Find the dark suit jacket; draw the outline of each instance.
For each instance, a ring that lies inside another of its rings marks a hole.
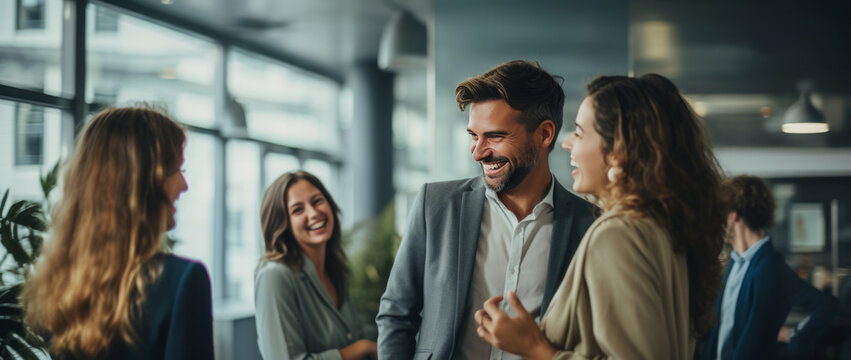
[[[802,280],[786,265],[782,255],[774,249],[770,239],[753,257],[746,272],[736,304],[733,327],[722,351],[722,359],[774,359],[778,333],[793,305],[800,306],[810,314],[810,319],[802,329],[790,340],[789,349],[793,351],[806,347],[820,331],[829,325],[836,308],[836,300],[830,295],[820,292]],[[706,359],[716,359],[719,330],[717,326],[710,331],[704,353]],[[732,260],[728,264],[719,298],[716,304],[716,313],[720,317],[723,292],[732,266]]]
[[[381,299],[377,322],[379,332],[378,353],[380,359],[452,359],[463,320],[468,314],[467,297],[474,268],[485,199],[485,185],[481,177],[471,179],[425,184],[421,189],[410,211],[407,229],[395,259],[386,290]],[[543,315],[562,278],[582,237],[593,220],[588,203],[567,191],[555,180],[553,194],[554,207],[552,237],[541,310]]]
[[[171,255],[163,255],[163,270],[157,281],[149,286],[146,293],[141,315],[135,323],[135,328],[140,340],[134,348],[119,339],[114,340],[108,352],[108,359],[214,359],[213,348],[211,291],[209,278],[203,264]]]

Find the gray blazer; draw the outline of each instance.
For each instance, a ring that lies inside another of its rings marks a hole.
[[[474,266],[485,199],[485,184],[480,176],[470,179],[426,184],[422,187],[410,211],[407,230],[396,256],[386,290],[381,299],[377,322],[379,332],[378,353],[380,359],[452,359],[462,323],[471,310],[466,304]],[[590,204],[567,191],[556,181],[554,188],[553,230],[541,310],[543,314],[562,279],[584,233],[593,221]]]

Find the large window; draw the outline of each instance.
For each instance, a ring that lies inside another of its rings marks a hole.
[[[62,75],[60,50],[62,41],[62,0],[16,0],[14,1],[0,1],[0,83],[7,85],[54,95],[62,95]]]
[[[108,4],[86,1],[85,19],[74,19],[74,11],[63,12],[64,0],[12,0],[0,2],[0,27],[0,79],[2,96],[22,99],[15,101],[0,100],[0,191],[11,188],[11,200],[25,199],[42,200],[39,177],[60,160],[68,157],[74,136],[73,101],[81,95],[90,109],[148,103],[166,110],[171,117],[187,126],[183,168],[189,189],[177,200],[176,226],[167,236],[176,241],[173,253],[203,262],[211,275],[215,309],[253,303],[253,272],[263,251],[259,214],[262,195],[268,185],[283,173],[303,168],[316,174],[336,196],[340,163],[336,159],[342,149],[337,106],[340,87],[336,82],[248,51],[225,51],[224,43],[139,17]],[[84,94],[62,93],[62,89],[73,89],[80,84],[64,83],[60,48],[71,53],[76,47],[62,43],[65,21],[82,21],[86,29],[84,40],[86,77],[66,80],[84,82]],[[216,102],[225,100],[228,87],[231,96],[244,107],[247,132],[222,127],[227,114],[215,110],[226,106]],[[78,121],[84,125],[93,116],[87,111]]]
[[[264,191],[278,178],[285,173],[295,171],[300,168],[300,163],[298,158],[292,155],[279,153],[267,153],[264,159],[264,170],[265,174]]]
[[[203,262],[211,275],[216,274],[213,249],[213,243],[215,227],[215,177],[217,165],[215,157],[209,155],[216,153],[216,149],[220,144],[220,140],[213,136],[190,131],[187,135],[186,144],[184,150],[184,162],[183,167],[188,187],[187,191],[181,195],[176,205],[176,228],[168,235],[177,242],[173,250],[177,253]]]
[[[231,92],[245,108],[248,135],[252,137],[281,144],[326,152],[338,153],[341,147],[336,105],[338,101],[339,88],[334,82],[293,68],[284,64],[238,51],[234,51],[230,56],[228,67],[228,85]]]
[[[91,4],[88,9],[88,20],[94,23],[96,31],[87,33],[87,78],[86,101],[94,102],[99,92],[113,94],[115,103],[106,105],[126,105],[138,102],[151,102],[166,106],[171,114],[184,123],[208,128],[215,126],[215,106],[213,98],[215,66],[219,50],[214,43],[136,18],[118,14],[114,10]],[[101,31],[107,29],[121,29],[121,31]],[[110,19],[116,19],[112,25]]]
[[[69,138],[63,139],[62,115],[59,110],[23,103],[0,100],[0,175],[0,196],[6,189],[10,189],[10,197],[17,200],[22,199],[41,201],[43,197],[39,181],[39,176],[50,170],[63,155],[63,147],[68,145]]]
[[[249,141],[228,141],[226,148],[226,162],[228,169],[226,176],[227,193],[226,212],[226,280],[225,297],[230,302],[246,302],[250,303],[253,299],[253,272],[262,253],[262,238],[260,230],[260,198],[261,194],[260,163],[260,149],[257,144]]]

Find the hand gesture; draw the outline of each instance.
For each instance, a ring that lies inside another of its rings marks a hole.
[[[480,337],[495,347],[508,352],[519,355],[528,359],[551,359],[555,351],[546,340],[534,320],[524,307],[514,292],[509,292],[508,300],[517,315],[513,318],[499,309],[499,303],[503,300],[503,296],[496,296],[489,299],[484,303],[483,308],[477,311],[474,317],[478,325],[477,332]]]

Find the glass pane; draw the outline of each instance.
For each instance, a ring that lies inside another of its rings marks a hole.
[[[187,135],[186,145],[184,151],[184,162],[183,167],[188,187],[187,191],[181,195],[176,204],[176,228],[169,233],[169,237],[177,241],[173,250],[175,254],[198,260],[204,263],[210,276],[214,276],[213,246],[214,238],[215,179],[216,161],[215,157],[210,155],[216,153],[216,147],[219,140],[215,137],[190,131]],[[215,279],[211,279],[214,286],[218,283]]]
[[[45,29],[45,0],[17,0],[16,3],[17,9],[16,16],[16,29],[20,30],[33,29]]]
[[[265,156],[264,163],[265,176],[266,178],[264,184],[264,191],[279,177],[285,173],[297,170],[299,169],[299,161],[297,157],[288,154],[274,153],[269,153]]]
[[[87,78],[86,101],[91,102],[113,102],[104,105],[126,105],[138,102],[152,102],[164,105],[175,118],[184,123],[205,127],[215,127],[214,80],[218,49],[215,44],[177,31],[96,5],[88,5],[87,20],[95,25],[97,31],[87,31]]]
[[[335,168],[330,164],[326,162],[317,160],[310,159],[305,161],[304,166],[304,170],[316,176],[324,185],[339,204],[340,200],[338,199],[340,195]]]
[[[44,199],[39,180],[41,174],[51,170],[66,150],[62,148],[72,142],[70,131],[63,137],[62,115],[59,110],[21,103],[0,100],[0,175],[0,197],[6,189],[10,189],[9,201],[22,199],[40,201]]]
[[[227,188],[226,211],[226,281],[225,298],[230,302],[243,303],[249,303],[253,301],[253,272],[261,255],[262,241],[262,236],[260,232],[260,170],[260,149],[256,143],[244,141],[228,141],[226,148],[226,184]]]
[[[0,23],[6,25],[0,27],[0,84],[42,92],[53,95],[62,95],[61,72],[61,57],[60,50],[62,39],[62,0],[17,0],[0,2]]]
[[[340,140],[336,106],[338,102],[339,87],[333,82],[273,61],[235,51],[230,54],[228,66],[228,83],[229,89],[238,102],[244,105],[248,134],[252,137],[282,144],[334,153],[340,150]]]

